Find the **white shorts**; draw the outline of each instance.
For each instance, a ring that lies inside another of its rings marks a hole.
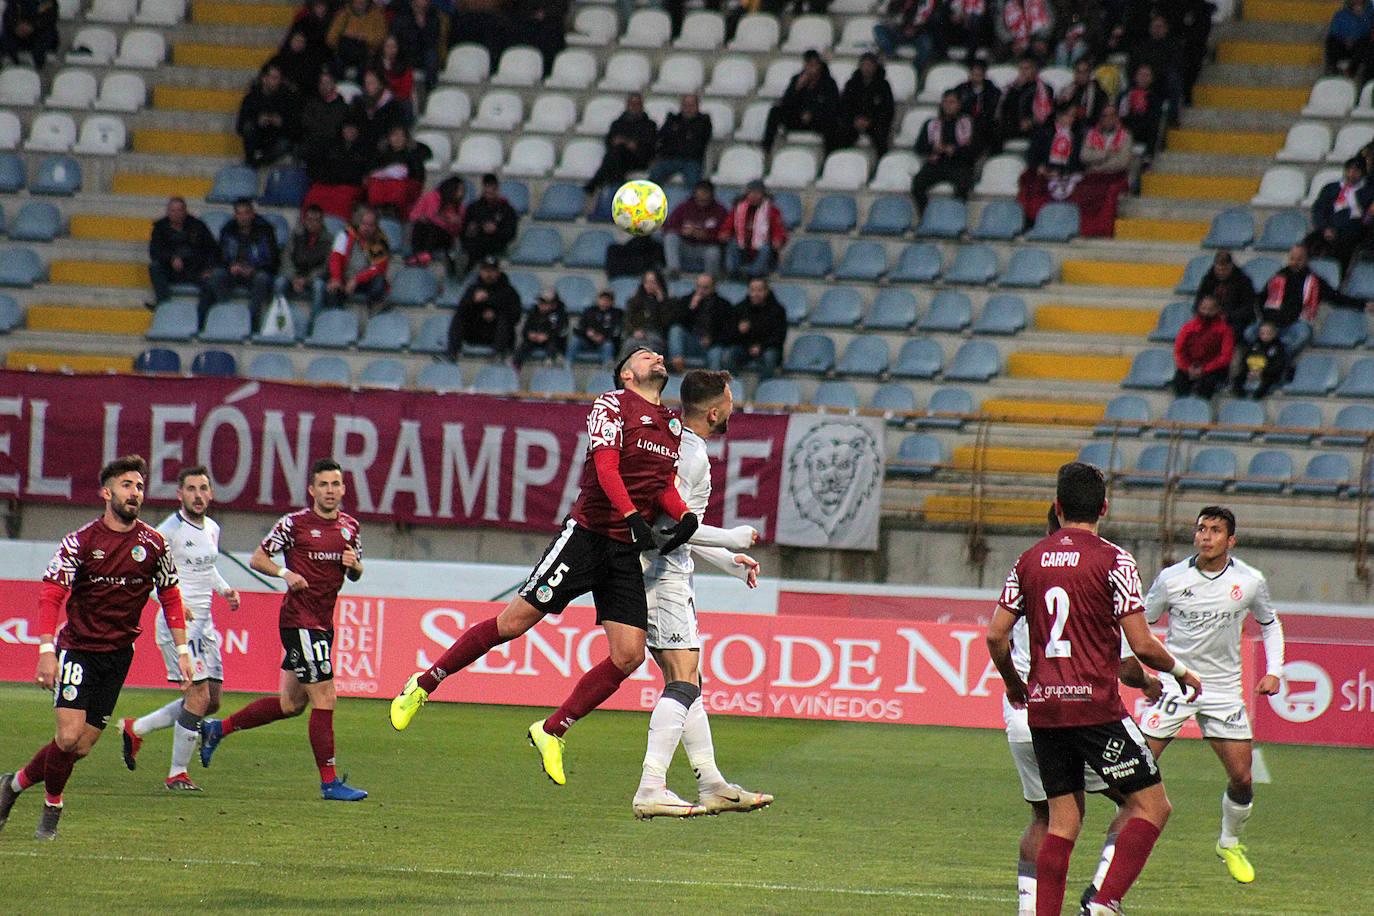
[[[1246,706],[1242,696],[1236,693],[1209,693],[1205,687],[1196,701],[1186,701],[1176,687],[1171,690],[1172,682],[1166,679],[1165,691],[1156,702],[1148,706],[1140,716],[1140,728],[1147,737],[1167,740],[1176,736],[1186,721],[1195,715],[1204,738],[1238,740],[1251,740],[1253,736]]]
[[[700,639],[691,581],[676,577],[650,579],[647,588],[648,621],[646,633],[646,645],[653,649],[700,649]]]
[[[1042,802],[1047,800],[1040,775],[1038,763],[1030,736],[1026,710],[1013,708],[1004,696],[1003,701],[1004,718],[1010,751],[1023,788],[1023,798],[1028,802]],[[1089,767],[1084,766],[1085,792],[1100,792],[1106,789],[1106,785],[1099,775]]]
[[[220,639],[211,619],[193,621],[188,625],[187,638],[194,670],[193,681],[197,683],[210,679],[224,681]],[[163,657],[167,672],[167,678],[170,682],[179,683],[181,678],[177,652],[170,633],[160,616],[157,631],[157,641]]]

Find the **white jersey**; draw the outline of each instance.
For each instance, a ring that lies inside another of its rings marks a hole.
[[[187,521],[178,510],[156,527],[166,540],[178,572],[181,594],[186,613],[188,634],[212,627],[211,604],[213,594],[226,594],[232,589],[215,567],[219,552],[220,526],[208,516],[199,526]],[[157,632],[159,641],[171,640],[162,615],[157,615]]]
[[[1156,623],[1166,611],[1170,614],[1165,647],[1201,679],[1204,695],[1215,693],[1239,694],[1242,690],[1241,663],[1242,625],[1247,612],[1262,626],[1269,674],[1279,674],[1283,665],[1282,629],[1269,596],[1263,573],[1233,556],[1219,573],[1209,574],[1198,570],[1195,556],[1161,570],[1145,597],[1147,622]]]

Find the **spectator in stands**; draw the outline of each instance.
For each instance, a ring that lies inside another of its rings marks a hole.
[[[1041,126],[1032,137],[1027,153],[1027,168],[1042,176],[1063,178],[1084,173],[1084,167],[1081,160],[1082,135],[1077,125],[1074,107],[1066,104],[1057,109],[1054,121]]]
[[[804,51],[802,70],[792,77],[782,97],[769,109],[762,143],[765,153],[770,153],[779,129],[819,132],[823,137],[834,131],[838,110],[839,90],[827,66],[815,49]]]
[[[1374,187],[1367,179],[1364,160],[1358,156],[1346,160],[1341,179],[1324,185],[1311,207],[1312,232],[1304,240],[1310,256],[1335,258],[1345,267],[1364,236],[1374,201]]]
[[[456,358],[464,346],[489,348],[504,359],[515,346],[515,330],[521,314],[519,295],[500,266],[498,259],[489,254],[479,264],[476,280],[469,287],[460,301],[450,326],[448,351],[451,358]]]
[[[489,257],[504,254],[516,234],[518,223],[518,214],[506,198],[501,194],[499,180],[495,174],[487,173],[482,176],[481,194],[465,211],[463,223],[461,245],[470,265],[475,264]]]
[[[309,293],[311,305],[310,321],[325,307],[330,255],[334,241],[325,229],[323,211],[313,204],[303,209],[299,222],[292,232],[282,259],[282,268],[275,284],[275,294],[294,299]]]
[[[569,323],[565,305],[554,289],[546,287],[535,302],[526,312],[518,343],[512,361],[513,367],[518,371],[533,356],[549,362],[562,357],[566,349]]]
[[[360,139],[366,149],[375,154],[381,147],[386,137],[394,126],[407,126],[406,110],[394,97],[380,73],[372,68],[363,73],[361,85],[362,91],[349,103],[348,117],[359,125]]]
[[[334,56],[328,40],[329,32],[336,6],[333,0],[308,0],[297,13],[292,24],[292,28],[302,30],[306,35],[308,43],[312,46],[323,48],[330,59]]]
[[[1122,125],[1119,114],[1114,107],[1107,105],[1101,111],[1093,126],[1084,137],[1080,155],[1083,166],[1088,173],[1119,176],[1122,181],[1127,181],[1134,160],[1133,139],[1129,131]]]
[[[721,229],[729,218],[729,213],[723,205],[716,200],[714,187],[711,182],[703,180],[696,183],[691,196],[672,210],[663,226],[663,243],[667,268],[674,278],[683,271],[685,258],[687,268],[715,275],[719,273],[721,262]]]
[[[1054,101],[1053,92],[1040,77],[1040,66],[1033,57],[1023,56],[1018,63],[1018,75],[1003,93],[998,118],[1002,141],[1030,137],[1038,127],[1049,121],[1053,115]]]
[[[885,69],[872,52],[861,55],[858,67],[846,83],[839,102],[839,111],[834,130],[825,137],[827,154],[836,149],[854,146],[862,134],[870,137],[876,157],[880,158],[886,153],[889,145],[895,106],[891,86],[886,78]]]
[[[660,271],[652,270],[645,272],[639,286],[626,304],[624,334],[626,344],[648,347],[662,353],[667,343],[668,328],[672,325],[674,308],[672,300],[668,297],[666,285]]]
[[[1256,401],[1263,398],[1286,377],[1289,366],[1288,354],[1280,338],[1278,326],[1270,320],[1259,323],[1256,339],[1243,348],[1238,362],[1239,367],[1232,384],[1232,392],[1236,398],[1245,397],[1247,390]]]
[[[415,116],[414,97],[414,71],[406,54],[402,49],[398,39],[394,34],[388,34],[383,41],[382,49],[370,68],[376,72],[391,95],[393,102],[402,114],[401,121],[408,127],[414,123]]]
[[[281,263],[279,243],[272,225],[255,211],[253,200],[245,197],[234,201],[234,217],[221,228],[219,239],[222,264],[212,269],[206,282],[210,289],[213,301],[218,304],[228,299],[233,288],[243,287],[249,290],[253,324],[255,328],[272,295],[274,283]]]
[[[1127,66],[1128,72],[1137,72],[1141,66],[1149,66],[1154,76],[1155,85],[1163,97],[1171,124],[1177,124],[1184,95],[1182,44],[1171,35],[1168,21],[1162,14],[1155,14],[1150,19],[1148,33],[1143,39],[1133,44]]]
[[[662,269],[666,263],[663,246],[656,233],[646,236],[633,236],[622,242],[614,242],[606,248],[604,268],[609,279],[642,275],[645,271]]]
[[[995,35],[1000,59],[1018,58],[1032,53],[1034,42],[1050,43],[1054,37],[1055,17],[1053,5],[1047,0],[999,0],[994,20]]]
[[[1374,309],[1374,302],[1366,302],[1339,292],[1310,270],[1308,249],[1300,243],[1290,249],[1287,264],[1275,273],[1265,286],[1258,312],[1260,322],[1271,321],[1277,325],[1286,350],[1294,358],[1309,343],[1318,307],[1324,301],[1340,307]],[[1254,326],[1245,333],[1247,341],[1254,338],[1258,328]]]
[[[993,153],[1000,148],[1000,131],[997,120],[1002,94],[1001,90],[986,78],[987,62],[980,58],[976,58],[968,64],[969,79],[954,88],[959,96],[962,111],[972,118],[977,132]]]
[[[1193,395],[1209,400],[1220,386],[1224,385],[1229,374],[1235,346],[1233,334],[1216,301],[1209,297],[1202,297],[1194,308],[1195,316],[1182,327],[1175,340],[1174,353],[1177,370],[1172,382],[1173,391],[1177,397]]]
[[[1333,14],[1325,38],[1326,74],[1342,74],[1361,82],[1369,63],[1371,31],[1374,31],[1374,6],[1366,0],[1345,0],[1341,7]]]
[[[729,303],[717,293],[714,278],[709,274],[703,273],[697,276],[693,290],[690,294],[671,300],[672,322],[667,331],[668,357],[671,371],[678,373],[684,371],[690,360],[693,365],[706,364],[709,368],[719,369],[722,365],[733,310]]]
[[[923,75],[932,61],[944,55],[944,5],[934,0],[889,0],[886,20],[876,24],[873,30],[875,43],[886,59],[896,59],[900,48],[911,47],[915,53],[914,65],[918,75]]]
[[[569,5],[567,0],[512,0],[507,6],[507,14],[513,21],[509,27],[511,35],[518,36],[518,43],[532,45],[540,51],[543,64],[543,76],[550,74],[555,56],[566,47],[566,35],[565,22]]]
[[[406,264],[426,266],[437,256],[446,259],[449,275],[455,275],[454,247],[461,231],[465,207],[466,184],[461,176],[452,175],[442,180],[436,187],[422,193],[409,213],[412,255],[407,259]]]
[[[338,135],[330,142],[305,151],[306,170],[311,182],[304,204],[316,203],[328,214],[347,220],[353,215],[354,208],[363,200],[362,182],[372,161],[373,152],[363,145],[358,124],[352,120],[345,120]]]
[[[268,166],[291,152],[299,135],[299,119],[300,101],[295,89],[284,81],[281,68],[269,62],[262,70],[241,103],[238,111],[235,130],[243,141],[245,163],[251,167]]]
[[[0,20],[0,52],[18,66],[20,51],[27,51],[31,54],[35,68],[41,70],[45,66],[47,53],[57,50],[59,39],[57,25],[59,9],[56,0],[8,0]]]
[[[433,153],[428,146],[413,139],[406,127],[399,123],[392,125],[383,144],[372,160],[371,169],[364,179],[364,186],[367,203],[384,214],[400,219],[407,217],[420,195],[424,184],[426,163]]]
[[[1147,64],[1143,64],[1134,71],[1131,86],[1118,98],[1117,107],[1123,123],[1135,139],[1145,146],[1143,160],[1145,165],[1151,161],[1158,144],[1164,101],[1155,84],[1154,70]]]
[[[1103,109],[1109,107],[1110,99],[1093,75],[1095,67],[1093,60],[1089,57],[1082,57],[1074,64],[1072,81],[1058,94],[1056,104],[1072,106],[1078,123],[1085,125],[1096,125]]]
[[[329,278],[326,286],[328,307],[343,308],[348,298],[355,295],[364,296],[370,315],[382,310],[388,289],[387,273],[390,259],[390,250],[387,238],[380,230],[377,211],[362,205],[355,212],[353,221],[335,236],[329,260]]]
[[[314,85],[314,91],[306,94],[301,104],[300,117],[300,138],[297,149],[298,158],[308,160],[311,153],[333,143],[339,135],[348,113],[348,104],[337,90],[337,78],[329,66],[325,66],[320,72]]]
[[[750,368],[757,371],[761,381],[770,378],[781,364],[787,329],[787,317],[784,307],[772,292],[765,278],[756,278],[750,281],[745,297],[733,310],[727,332],[728,349],[724,365],[736,374]]]
[[[950,182],[954,185],[955,195],[961,199],[967,199],[976,181],[975,166],[981,151],[981,145],[973,119],[962,112],[958,92],[952,88],[942,94],[940,112],[925,122],[916,141],[915,150],[922,160],[921,169],[912,177],[911,194],[918,210],[923,211],[927,204],[929,189],[940,182]]]
[[[965,64],[970,67],[974,60],[980,60],[975,54],[989,45],[989,5],[987,0],[947,0],[944,28],[946,46],[962,46],[966,51]]]
[[[449,46],[474,42],[488,49],[492,71],[496,68],[500,55],[508,43],[509,21],[502,13],[503,3],[499,0],[464,0],[462,5],[454,8]]]
[[[1215,254],[1213,263],[1200,282],[1194,299],[1195,303],[1205,296],[1215,299],[1232,330],[1236,340],[1240,342],[1246,330],[1256,321],[1256,295],[1251,278],[1236,267],[1231,252],[1226,249],[1219,249]]]
[[[293,26],[277,53],[268,62],[267,67],[276,67],[280,72],[284,81],[299,94],[306,94],[315,91],[320,73],[331,57],[326,45],[312,45],[307,32],[302,26]],[[301,109],[297,108],[293,113],[299,119]]]
[[[675,175],[681,175],[685,186],[691,188],[696,186],[702,174],[706,152],[712,137],[713,127],[710,115],[700,112],[698,95],[687,94],[682,97],[680,111],[668,114],[657,133],[655,158],[649,171],[648,179],[663,187]]]
[[[147,306],[152,308],[171,297],[171,286],[175,284],[196,284],[200,289],[199,311],[203,316],[212,302],[210,292],[205,283],[212,269],[219,265],[221,258],[218,243],[204,222],[189,214],[185,200],[180,197],[171,197],[167,203],[165,215],[154,222],[149,243],[149,274],[155,300]]]
[[[1055,30],[1058,38],[1054,46],[1053,60],[1056,65],[1073,67],[1081,58],[1101,58],[1109,27],[1109,14],[1101,0],[1067,0],[1057,5],[1059,27]]]
[[[445,65],[449,44],[450,20],[448,14],[434,9],[430,0],[411,0],[397,4],[396,14],[391,23],[391,32],[412,57],[416,66],[422,73],[426,92],[432,91],[437,83],[438,75]]]
[[[787,232],[780,213],[761,180],[755,179],[748,183],[744,194],[735,201],[726,220],[721,226],[719,237],[725,244],[725,267],[728,275],[751,277],[768,275],[776,268],[780,251],[787,241]]]
[[[587,195],[593,195],[604,185],[619,186],[628,171],[646,168],[654,153],[657,126],[644,110],[643,96],[638,93],[631,93],[627,97],[625,110],[608,128],[605,138],[605,152],[600,166],[583,187]]]
[[[334,14],[325,42],[334,54],[336,65],[345,78],[356,78],[380,50],[387,31],[387,22],[382,8],[367,0],[350,0]]]
[[[594,354],[603,366],[613,361],[621,343],[625,312],[615,305],[613,291],[604,288],[597,296],[595,302],[582,312],[568,341],[567,350],[567,361],[570,366],[574,364],[579,356],[586,353]]]

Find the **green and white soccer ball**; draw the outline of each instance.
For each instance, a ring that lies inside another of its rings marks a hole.
[[[641,236],[650,235],[661,227],[667,216],[667,200],[664,191],[655,183],[645,180],[633,180],[625,183],[617,190],[612,200],[612,218],[616,225],[632,235]]]

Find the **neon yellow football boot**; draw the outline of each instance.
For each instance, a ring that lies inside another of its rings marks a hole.
[[[528,731],[528,738],[531,745],[539,752],[543,769],[547,776],[557,785],[565,785],[566,781],[563,764],[564,739],[548,734],[543,727],[543,719],[533,722]]]
[[[418,673],[412,675],[399,695],[392,702],[390,706],[390,721],[394,729],[400,731],[405,729],[419,710],[427,701],[429,693],[418,685]]]
[[[1240,883],[1252,883],[1255,878],[1255,870],[1246,855],[1246,847],[1239,843],[1225,848],[1218,843],[1215,849],[1217,855],[1223,859],[1231,876]]]

